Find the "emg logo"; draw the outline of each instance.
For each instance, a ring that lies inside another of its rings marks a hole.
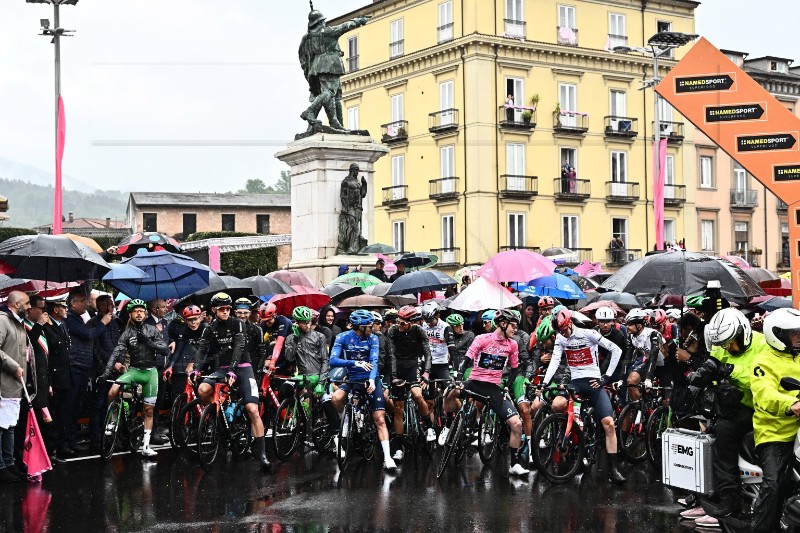
[[[671,447],[672,452],[679,455],[687,455],[693,458],[694,449],[690,446],[685,446],[677,444],[672,444]]]

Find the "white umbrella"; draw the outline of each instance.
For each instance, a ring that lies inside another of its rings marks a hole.
[[[498,283],[486,278],[480,277],[473,282],[456,297],[448,306],[451,309],[466,311],[480,311],[486,309],[501,309],[510,308],[521,304],[522,301]]]

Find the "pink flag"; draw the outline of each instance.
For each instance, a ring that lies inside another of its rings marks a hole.
[[[62,160],[64,151],[66,130],[64,106],[61,96],[58,97],[58,118],[56,148],[56,163],[53,226],[53,234],[58,235],[62,233]]]
[[[209,268],[215,271],[221,270],[221,263],[220,246],[209,246],[208,250],[209,258]]]
[[[654,169],[654,208],[655,230],[656,250],[664,250],[664,200],[665,172],[667,143],[667,139],[661,139],[658,145],[653,145]],[[655,172],[656,160],[658,163],[658,172]]]
[[[31,408],[28,415],[27,433],[24,442],[23,461],[27,466],[29,476],[39,476],[45,472],[51,470],[52,466],[44,443],[38,425],[33,409]]]

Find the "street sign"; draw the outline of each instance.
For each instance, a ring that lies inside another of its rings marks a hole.
[[[800,120],[774,97],[708,41],[702,37],[685,56],[655,88],[658,93],[733,159],[789,206],[790,250],[794,307],[800,306]]]

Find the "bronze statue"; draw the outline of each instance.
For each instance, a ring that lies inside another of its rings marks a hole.
[[[308,19],[308,33],[303,37],[299,49],[299,59],[306,79],[309,85],[311,106],[301,114],[301,118],[309,123],[308,130],[303,134],[297,135],[296,139],[318,132],[364,134],[361,130],[354,131],[346,130],[343,125],[341,77],[345,72],[342,58],[344,54],[338,45],[338,39],[344,34],[366,24],[370,17],[357,17],[338,26],[327,27],[325,16],[319,11],[314,10],[312,3]],[[328,118],[329,128],[325,128],[317,117],[321,109],[324,109]]]
[[[350,165],[348,174],[341,184],[340,195],[342,207],[339,217],[338,226],[339,233],[338,240],[337,254],[355,254],[368,243],[361,235],[362,225],[362,200],[367,196],[367,180],[362,176],[360,182],[358,180],[359,166],[354,163]]]

